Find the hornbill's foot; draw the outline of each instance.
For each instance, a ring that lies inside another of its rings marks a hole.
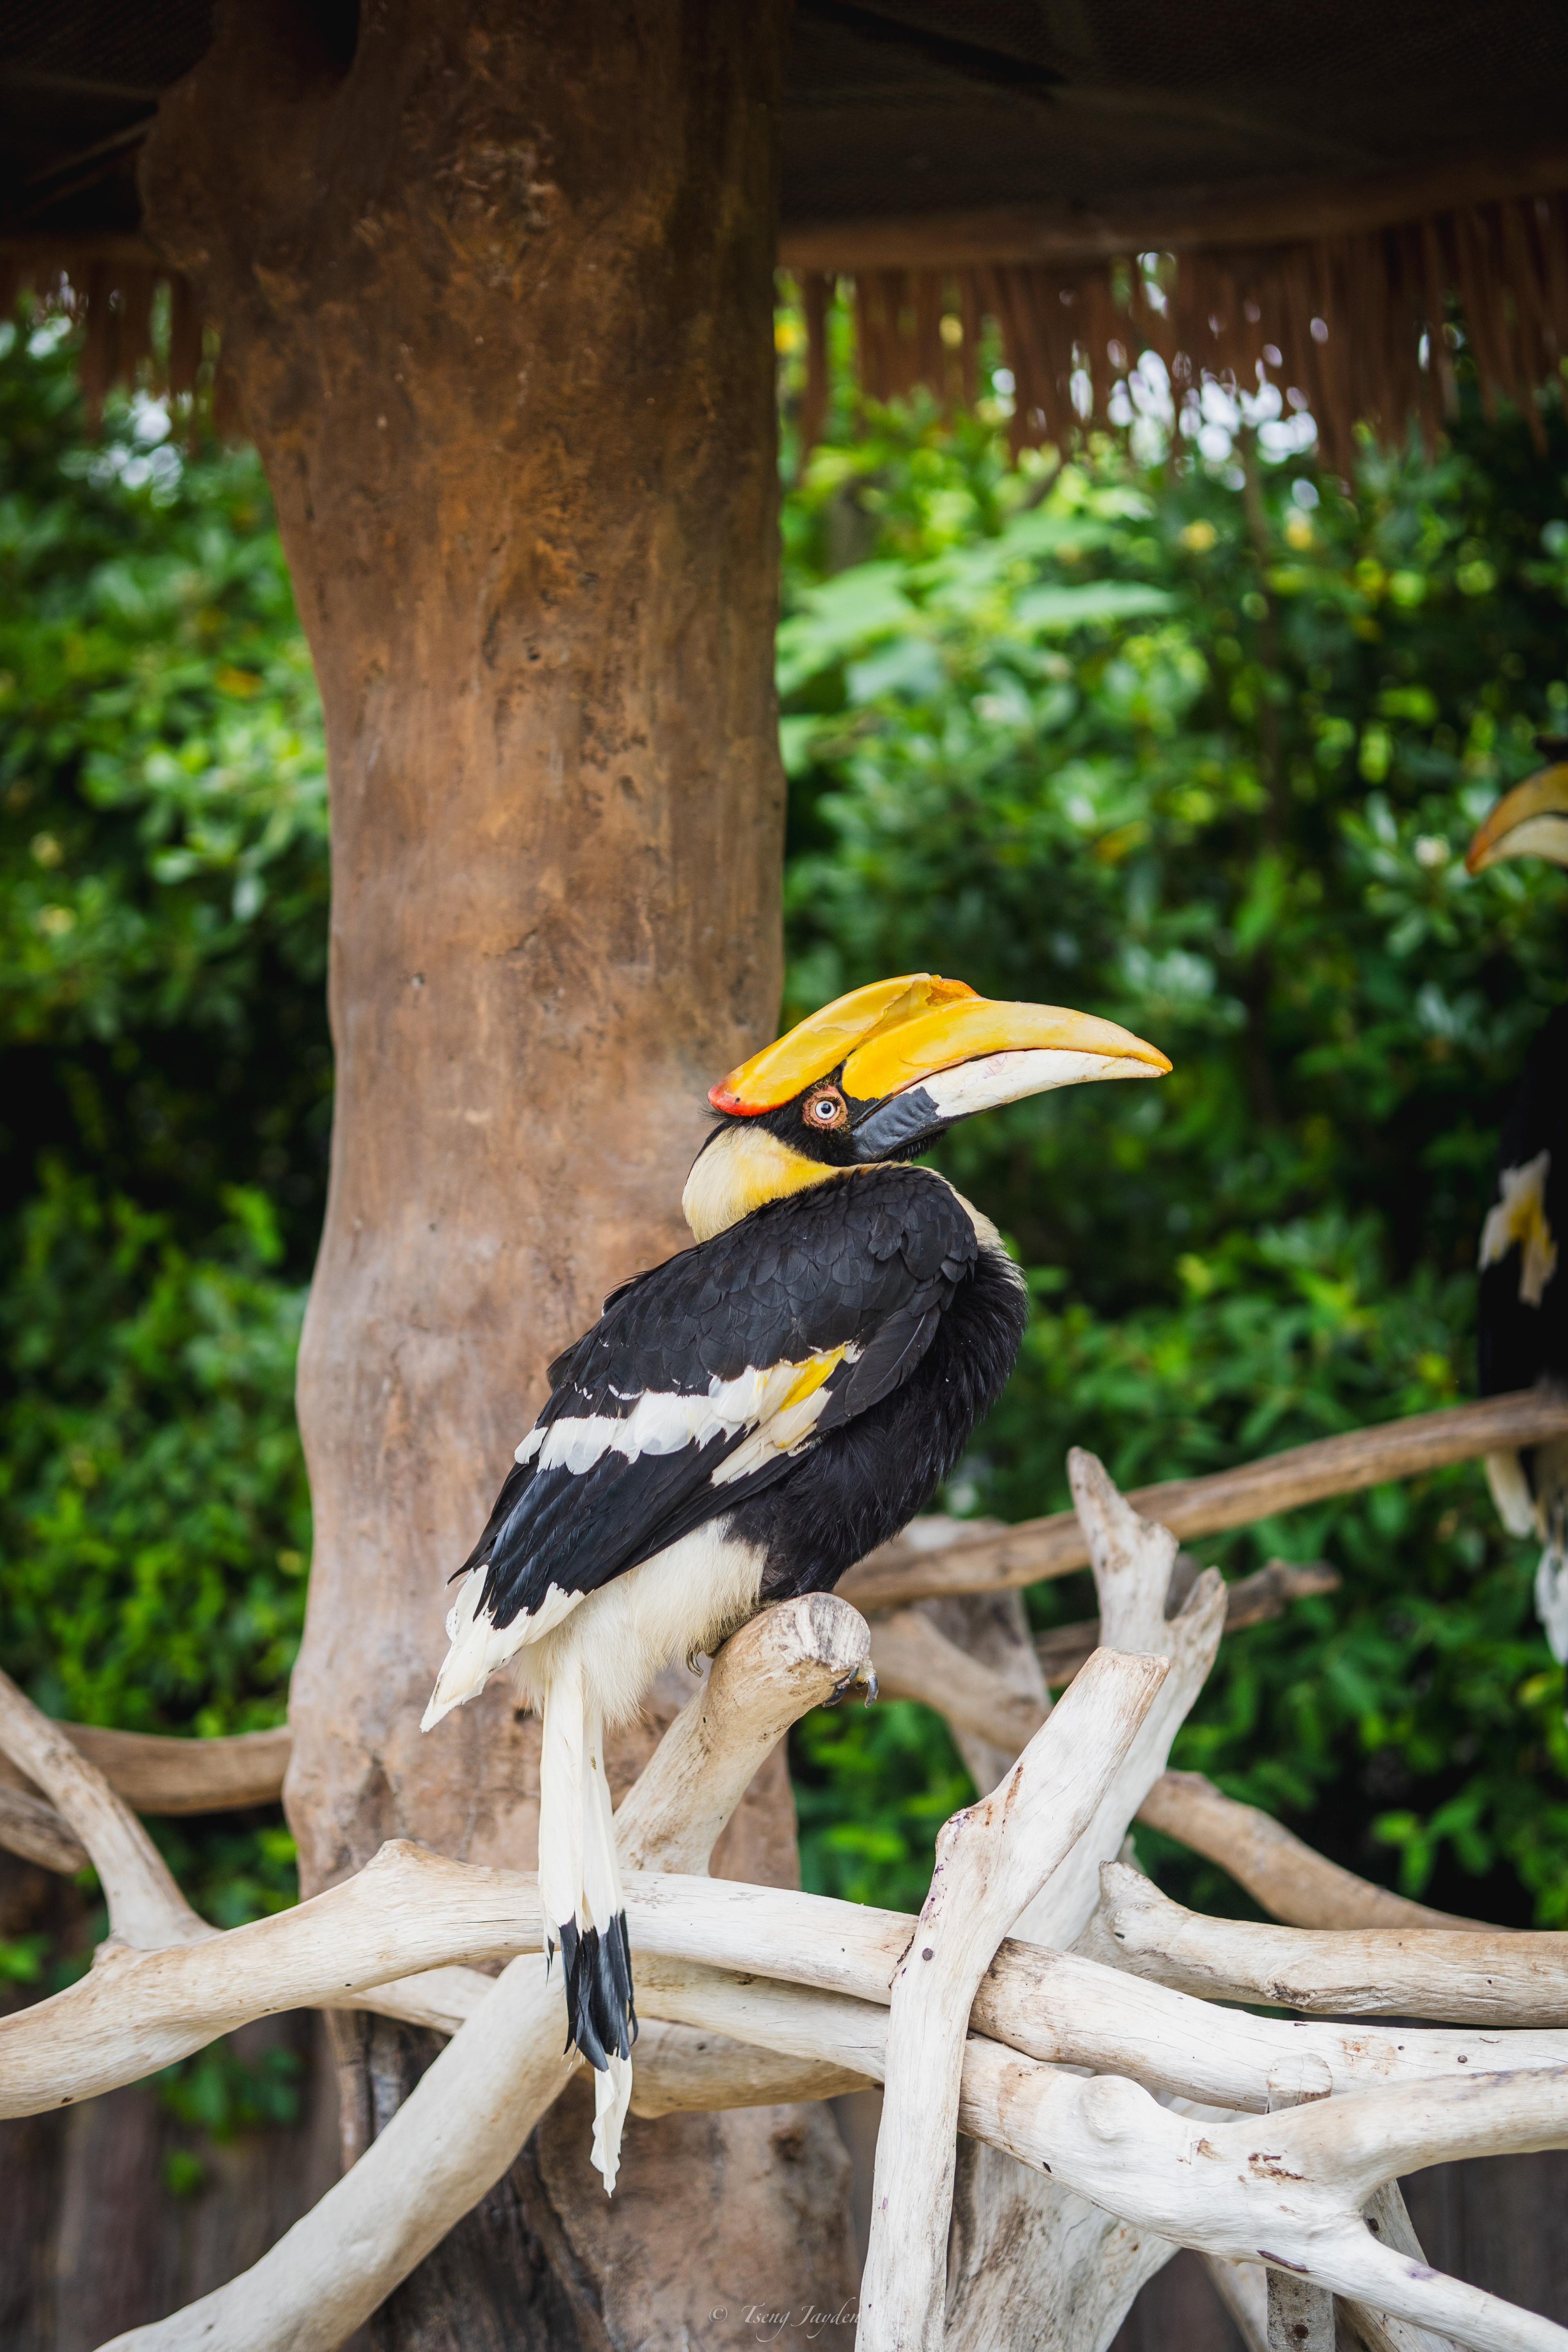
[[[868,1706],[879,1696],[879,1682],[874,1664],[868,1658],[862,1665],[842,1678],[834,1686],[823,1705],[828,1707],[836,1706],[858,1688],[864,1687],[865,1704]]]

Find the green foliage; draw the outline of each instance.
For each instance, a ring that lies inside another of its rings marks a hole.
[[[207,1255],[194,1256],[173,1241],[170,1221],[47,1163],[40,1191],[17,1220],[19,1248],[0,1307],[14,1391],[4,1415],[5,1454],[0,1465],[0,1523],[7,1538],[4,1588],[6,1658],[42,1704],[57,1713],[141,1729],[186,1727],[207,1735],[275,1723],[302,1614],[310,1510],[291,1407],[292,1369],[303,1295],[269,1278],[244,1226],[214,1235]],[[269,1217],[264,1195],[236,1199],[254,1222]]]
[[[935,1834],[943,1821],[974,1793],[942,1719],[910,1701],[889,1701],[814,1712],[798,1726],[795,1740],[795,1787],[803,1883],[816,1891],[855,1901],[918,1911],[928,1891]]]
[[[1473,1257],[1500,1117],[1533,1027],[1568,989],[1568,883],[1541,865],[1467,879],[1462,848],[1494,794],[1538,764],[1531,737],[1568,710],[1568,432],[1553,405],[1543,461],[1517,421],[1465,424],[1441,458],[1364,448],[1352,486],[1292,456],[1271,463],[1244,428],[1224,458],[1134,465],[1120,442],[1005,467],[994,433],[921,406],[871,411],[811,459],[787,504],[780,682],[791,793],[789,1013],[886,971],[936,967],[997,995],[1068,1002],[1122,1021],[1173,1055],[1169,1080],[1043,1097],[954,1131],[939,1161],[1004,1224],[1030,1274],[1037,1306],[1019,1370],[949,1501],[1014,1518],[1064,1506],[1067,1445],[1091,1444],[1125,1484],[1196,1473],[1341,1429],[1454,1401],[1472,1386]],[[1532,1616],[1531,1552],[1501,1537],[1474,1465],[1205,1543],[1202,1555],[1242,1573],[1273,1553],[1332,1560],[1343,1590],[1229,1642],[1175,1758],[1280,1813],[1352,1866],[1499,1919],[1568,1920],[1568,1751],[1562,1685]],[[913,1827],[947,1809],[954,1763],[945,1738],[891,1733],[797,1739],[812,1884],[843,1885],[889,1901],[921,1875]],[[1215,1874],[1149,1838],[1150,1856],[1185,1894],[1232,1903]],[[1085,1577],[1035,1596],[1042,1622],[1092,1613]]]
[[[243,2059],[226,2039],[163,2071],[157,2078],[159,2100],[167,2113],[195,2139],[197,2145],[177,2145],[164,2152],[163,2166],[163,2187],[175,2199],[189,2199],[202,2193],[209,2174],[199,2149],[202,2142],[221,2145],[247,2131],[291,2126],[300,2117],[302,2062],[298,2053],[288,2047],[270,2047],[254,2060]]]
[[[85,444],[70,348],[49,324],[22,341],[0,329],[0,1035],[5,1058],[4,1205],[14,1207],[33,1191],[40,1151],[58,1150],[72,1169],[110,1178],[144,1207],[171,1210],[181,1239],[202,1237],[226,1215],[225,1187],[258,1186],[272,1201],[292,1273],[308,1272],[321,1217],[331,1069],[323,1008],[327,893],[325,773],[319,706],[258,462],[252,451],[179,454],[154,404],[116,405],[104,440]]]
[[[0,1633],[5,1664],[50,1712],[139,1729],[220,1733],[279,1722],[302,1617],[310,1517],[292,1405],[294,1352],[323,1191],[331,1066],[322,1001],[327,901],[324,765],[318,703],[262,478],[254,452],[177,450],[155,404],[119,403],[100,440],[85,437],[71,352],[54,323],[22,337],[0,328]],[[230,1925],[293,1900],[292,1845],[275,1813],[158,1829],[196,1900]]]

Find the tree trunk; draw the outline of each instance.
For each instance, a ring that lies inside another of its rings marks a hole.
[[[329,1208],[302,1350],[299,1395],[317,1524],[308,1620],[289,1705],[295,1748],[286,1796],[307,1893],[342,1877],[397,1834],[482,1862],[533,1862],[538,1730],[501,1685],[423,1738],[417,1722],[443,1651],[447,1588],[543,1395],[542,1369],[618,1281],[681,1244],[679,1191],[703,1129],[705,1086],[770,1034],[777,1012],[783,796],[771,677],[777,574],[771,311],[783,6],[685,0],[385,0],[351,13],[228,6],[203,65],[165,99],[142,168],[151,234],[201,285],[245,422],[265,460],[325,706],[334,867],[330,995],[338,1077]],[[659,2176],[691,2163],[705,2176],[705,2241],[731,2303],[837,2294],[849,2256],[841,2210],[813,2252],[829,2274],[808,2282],[768,2184],[810,2162],[839,2180],[843,2156],[824,2116],[641,2126],[609,2214],[581,2129],[560,2156],[552,2288],[523,2327],[519,2251],[545,2245],[512,2176],[469,2221],[470,2258],[410,2282],[378,2324],[399,2345],[573,2340],[557,2308],[564,2287],[583,2341],[643,2341],[674,2263]],[[410,2038],[379,2023],[344,2037],[347,2141],[383,2122],[423,2062]],[[789,1830],[787,1785],[774,1776],[773,1844]]]

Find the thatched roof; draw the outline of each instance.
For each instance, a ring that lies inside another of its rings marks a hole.
[[[1568,75],[1568,11],[1512,0],[1479,11],[1444,0],[1294,0],[1287,6],[1203,0],[1186,8],[1128,0],[797,0],[784,121],[782,260],[803,275],[815,310],[826,274],[853,273],[862,324],[861,365],[873,390],[946,383],[972,346],[941,320],[997,320],[1017,377],[1020,430],[1039,436],[1070,424],[1069,378],[1086,365],[1100,402],[1120,362],[1152,342],[1183,382],[1207,372],[1254,383],[1257,365],[1305,393],[1332,438],[1362,415],[1398,426],[1414,409],[1435,422],[1445,402],[1445,306],[1460,303],[1482,382],[1519,399],[1556,373],[1568,336],[1568,144],[1557,123]],[[140,350],[149,258],[140,247],[135,150],[162,89],[196,61],[210,34],[210,0],[11,0],[0,42],[0,256],[37,272],[65,269],[102,314],[89,378],[101,378]],[[1131,257],[1152,249],[1179,257],[1167,308],[1152,307]]]

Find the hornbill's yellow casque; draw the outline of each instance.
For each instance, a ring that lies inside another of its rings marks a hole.
[[[1479,1387],[1488,1395],[1529,1387],[1546,1378],[1568,1382],[1568,1275],[1561,1262],[1561,1239],[1568,1231],[1568,1003],[1551,1015],[1529,1050],[1521,1084],[1502,1129],[1493,1200],[1481,1235],[1479,1323]],[[1568,1439],[1557,1439],[1521,1453],[1493,1454],[1486,1465],[1494,1501],[1510,1533],[1536,1534],[1544,1546],[1535,1584],[1538,1611],[1555,1657],[1568,1662]],[[1560,761],[1518,785],[1494,806],[1472,841],[1465,862],[1472,874],[1503,859],[1536,855],[1568,867],[1568,764]],[[1543,738],[1541,749],[1568,752],[1568,744]]]
[[[697,1245],[625,1284],[606,1299],[603,1318],[549,1368],[550,1399],[518,1450],[447,1623],[451,1645],[424,1720],[426,1729],[504,1665],[542,1717],[539,1857],[547,1953],[562,1947],[572,2040],[598,2071],[594,2158],[613,2187],[636,2029],[628,1947],[604,1770],[604,1727],[634,1713],[654,1675],[674,1657],[711,1652],[764,1602],[825,1588],[924,1507],[1008,1377],[1026,1320],[1024,1286],[991,1223],[936,1172],[907,1164],[952,1122],[979,1110],[1082,1080],[1156,1076],[1171,1066],[1163,1055],[1121,1027],[1067,1009],[985,1001],[963,983],[917,973],[859,989],[810,1017],[710,1089],[719,1121],[691,1167],[682,1203]]]

